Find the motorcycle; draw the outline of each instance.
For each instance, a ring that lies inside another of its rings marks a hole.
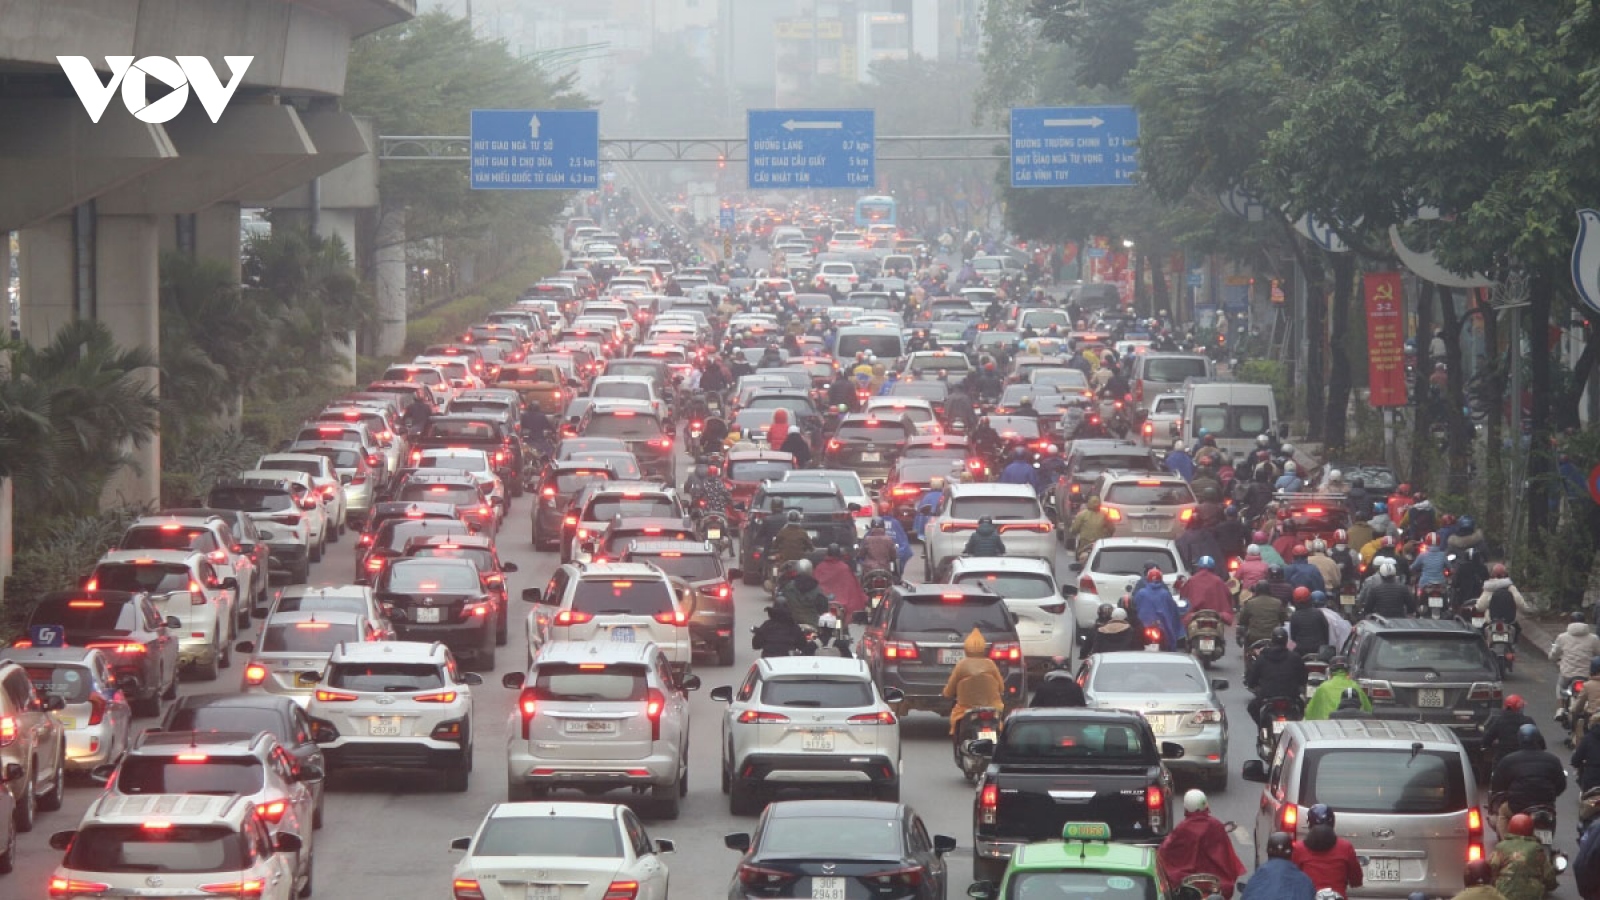
[[[871,608],[876,609],[896,582],[894,574],[886,569],[879,568],[871,570],[863,575],[860,580],[861,586],[868,599]]]
[[[1277,740],[1289,721],[1298,721],[1303,717],[1304,703],[1300,698],[1274,697],[1262,701],[1259,708],[1256,748],[1257,756],[1264,762],[1269,761],[1275,749]]]
[[[955,762],[969,782],[975,782],[988,765],[989,757],[971,752],[970,745],[973,740],[985,740],[993,742],[997,740],[1000,722],[1000,712],[992,707],[979,707],[967,711],[957,723],[956,735],[952,750]]]
[[[1204,668],[1210,668],[1211,664],[1223,656],[1225,640],[1223,623],[1219,614],[1209,610],[1203,610],[1196,613],[1189,624],[1189,645],[1191,654],[1197,659]]]
[[[1164,637],[1162,629],[1157,625],[1150,625],[1143,628],[1143,633],[1145,642],[1144,646],[1144,650],[1149,651],[1160,652],[1163,648]]]
[[[1509,623],[1501,621],[1492,621],[1484,627],[1491,653],[1495,658],[1499,671],[1499,675],[1502,680],[1512,671],[1516,656],[1515,651],[1515,631]]]
[[[714,547],[720,556],[732,556],[732,539],[729,533],[727,520],[721,513],[707,512],[700,515],[698,523],[700,538]]]
[[[851,654],[851,639],[848,626],[842,605],[836,601],[830,601],[829,610],[819,616],[817,630],[817,640],[820,648],[833,647],[840,658],[848,658]]]
[[[1563,684],[1560,691],[1560,701],[1559,708],[1555,716],[1557,722],[1567,729],[1572,727],[1571,719],[1569,711],[1573,697],[1582,692],[1585,680],[1581,678],[1576,678]]]
[[[1215,875],[1202,873],[1195,873],[1183,878],[1173,894],[1175,900],[1210,900],[1221,897],[1223,884],[1221,878]]]
[[[1433,584],[1421,589],[1420,593],[1422,618],[1446,619],[1450,614],[1447,610],[1446,590],[1444,584]]]
[[[1339,588],[1339,602],[1342,613],[1345,619],[1354,622],[1356,617],[1356,605],[1359,593],[1359,584],[1354,581],[1344,581]]]
[[[1328,679],[1330,662],[1333,650],[1330,646],[1319,649],[1317,653],[1305,655],[1303,661],[1307,675],[1307,682],[1305,688],[1305,697],[1308,702],[1316,690]]]

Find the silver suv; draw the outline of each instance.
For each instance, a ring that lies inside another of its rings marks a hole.
[[[23,777],[6,779],[5,787],[14,801],[13,819],[16,831],[32,831],[37,810],[53,811],[61,808],[66,784],[66,740],[62,726],[52,713],[64,709],[63,697],[38,692],[22,664],[14,662],[0,662],[0,771],[10,771],[13,764],[22,767]]]
[[[658,646],[675,669],[686,673],[692,661],[688,611],[682,605],[667,575],[652,565],[636,563],[572,564],[558,567],[543,592],[535,588],[523,589],[523,600],[536,605],[527,622],[530,659],[545,642],[595,640],[619,642],[651,642]]]
[[[626,788],[649,791],[653,816],[665,819],[677,818],[681,798],[686,794],[690,710],[687,693],[701,687],[697,676],[678,677],[657,645],[647,642],[587,641],[555,641],[544,645],[527,673],[508,673],[502,680],[504,687],[520,690],[512,728],[508,736],[508,798],[512,801],[530,800],[560,788],[581,789],[587,794]]]

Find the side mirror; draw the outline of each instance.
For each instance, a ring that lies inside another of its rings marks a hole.
[[[698,675],[689,674],[684,676],[680,680],[679,685],[682,690],[686,692],[697,691],[702,687],[702,682]]]
[[[331,726],[324,724],[314,724],[312,738],[315,743],[329,743],[338,739],[338,731]]]
[[[729,581],[737,581],[743,578],[743,570],[738,568],[734,568],[727,570],[727,577]]]
[[[108,782],[116,772],[117,768],[116,764],[108,764],[95,767],[91,769],[89,775],[90,779],[100,784],[104,784]],[[10,773],[10,766],[8,765],[6,771],[8,781],[13,780],[9,777]],[[22,777],[20,774],[16,777]]]
[[[1079,562],[1072,562],[1067,565],[1068,570],[1077,573],[1083,571],[1084,565]]]
[[[454,851],[465,851],[469,849],[471,844],[471,837],[460,837],[453,839],[450,843],[450,849]]]
[[[1167,759],[1180,759],[1184,757],[1186,751],[1183,745],[1175,742],[1163,741],[1160,746],[1162,758]]]
[[[300,766],[297,775],[298,780],[304,783],[314,783],[323,781],[326,777],[326,771],[320,766],[309,763],[305,763]]]
[[[468,686],[480,686],[484,683],[481,674],[474,672],[466,672],[457,675],[457,683]]]
[[[995,741],[990,739],[978,739],[966,742],[965,747],[968,753],[979,756],[989,757],[993,755],[995,748]]]
[[[1061,585],[1059,589],[1059,595],[1066,599],[1070,599],[1076,597],[1079,591],[1077,587],[1073,585]]]
[[[354,477],[353,473],[344,473],[340,475],[340,481],[342,485],[349,486],[354,483]]]
[[[715,687],[710,691],[709,696],[711,700],[727,703],[731,703],[733,699],[733,687],[724,685]]]
[[[851,503],[847,505],[847,510],[853,514],[857,512],[862,508],[859,503]]]
[[[223,589],[228,589],[237,590],[239,585],[236,577],[231,576],[222,579],[219,586]]]
[[[513,562],[507,561],[501,563],[501,571],[508,574],[518,572],[519,568],[517,564]]]
[[[1224,691],[1229,689],[1230,683],[1228,679],[1217,678],[1219,679],[1212,679],[1210,683],[1213,691]]]
[[[967,890],[967,895],[978,900],[993,900],[997,895],[997,886],[995,882],[989,881],[978,881],[970,884]]]
[[[15,763],[7,763],[0,772],[0,782],[8,783],[20,780],[26,777],[26,771],[21,764]]]
[[[49,845],[53,850],[64,851],[69,848],[77,833],[75,830],[65,830],[53,833],[49,839]]]
[[[250,641],[240,641],[235,646],[236,652],[247,654],[253,654],[255,651],[255,644]]]
[[[164,623],[164,627],[171,629],[182,629],[183,625],[182,620],[175,616],[166,616]]]
[[[867,625],[869,621],[868,615],[865,610],[858,610],[851,615],[851,624]]]
[[[501,682],[503,687],[508,689],[519,690],[524,686],[526,679],[525,673],[521,672],[509,672],[502,676]]]
[[[675,842],[669,839],[659,839],[655,841],[656,847],[656,852],[660,854],[675,853]]]
[[[47,711],[59,711],[64,709],[66,704],[64,698],[57,694],[47,694],[44,699],[44,709]]]
[[[1242,767],[1241,776],[1244,780],[1257,783],[1266,783],[1268,779],[1266,764],[1258,759],[1246,760]]]
[[[524,588],[521,593],[522,600],[526,603],[537,604],[541,602],[542,596],[542,591],[538,588]]]
[[[299,853],[303,846],[302,839],[297,835],[287,832],[280,832],[274,835],[273,848],[276,853]]]
[[[888,703],[899,703],[905,701],[905,695],[902,689],[895,687],[887,687],[882,690],[883,699]]]
[[[933,839],[933,847],[936,855],[941,856],[954,851],[957,847],[957,841],[955,837],[946,835],[935,835]]]
[[[726,848],[741,852],[748,852],[751,845],[751,836],[747,833],[732,833],[724,835],[724,844]]]

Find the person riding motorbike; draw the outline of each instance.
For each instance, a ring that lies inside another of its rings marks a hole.
[[[1201,557],[1217,557],[1224,554],[1216,538],[1216,529],[1214,525],[1203,521],[1200,514],[1193,516],[1175,540],[1176,549],[1186,564],[1193,567]]]
[[[1143,635],[1129,623],[1128,610],[1121,608],[1110,608],[1106,621],[1098,626],[1090,637],[1088,654],[1123,651],[1135,651],[1143,648]],[[1108,608],[1110,604],[1103,604],[1101,608]]]
[[[1158,568],[1151,566],[1146,569],[1145,579],[1133,593],[1132,601],[1135,614],[1143,627],[1159,626],[1161,633],[1161,646],[1163,650],[1172,650],[1181,645],[1187,634],[1176,603]]]
[[[1226,582],[1216,573],[1217,564],[1214,557],[1202,556],[1196,562],[1196,570],[1185,582],[1180,590],[1180,596],[1188,601],[1188,610],[1184,615],[1183,623],[1187,627],[1192,621],[1194,616],[1201,611],[1215,612],[1226,625],[1232,625],[1235,619],[1231,595]]]
[[[1310,878],[1316,890],[1334,890],[1341,897],[1348,896],[1352,888],[1361,888],[1364,882],[1364,870],[1351,842],[1339,836],[1335,829],[1336,818],[1334,810],[1325,803],[1312,805],[1307,812],[1307,830],[1305,839],[1295,843],[1291,860]]]
[[[845,558],[843,548],[836,543],[829,545],[825,557],[814,566],[814,576],[823,592],[842,608],[842,621],[848,623],[855,612],[867,610],[868,600],[853,568]]]
[[[1359,615],[1363,618],[1375,614],[1387,617],[1402,618],[1410,615],[1413,610],[1414,595],[1399,582],[1396,565],[1393,560],[1386,559],[1379,562],[1378,567],[1379,583],[1371,589],[1365,602],[1360,608]]]
[[[1329,595],[1325,592],[1312,591],[1311,596],[1312,605],[1321,611],[1328,624],[1330,645],[1336,648],[1343,647],[1346,641],[1353,630],[1353,624],[1332,606]]]
[[[1495,887],[1509,900],[1541,900],[1558,887],[1558,875],[1549,850],[1534,835],[1535,827],[1533,817],[1526,814],[1517,814],[1509,818],[1507,826],[1489,859],[1490,866],[1495,875]]]
[[[778,600],[787,608],[797,625],[815,628],[821,615],[829,610],[829,598],[821,589],[814,573],[814,567],[809,559],[799,559],[792,563],[792,575],[781,587]]]
[[[1503,795],[1497,813],[1497,832],[1503,836],[1507,834],[1509,818],[1534,806],[1552,805],[1565,790],[1567,779],[1561,760],[1553,754],[1541,748],[1542,739],[1537,728],[1531,724],[1522,726],[1518,732],[1518,749],[1504,756],[1492,771],[1489,788],[1491,793]]]
[[[1569,761],[1572,766],[1577,770],[1580,787],[1585,792],[1600,785],[1600,721],[1595,721],[1578,739]]]
[[[942,476],[933,476],[930,480],[928,490],[921,495],[917,500],[914,507],[916,514],[913,523],[913,531],[919,535],[923,533],[925,524],[930,514],[923,512],[924,506],[936,511],[942,501],[946,485],[946,479]]]
[[[1267,843],[1267,860],[1254,872],[1241,893],[1242,900],[1315,900],[1316,889],[1311,878],[1299,869],[1293,862],[1294,846],[1293,836],[1289,832],[1278,831],[1271,834]]]
[[[795,622],[787,607],[781,604],[775,604],[767,609],[768,619],[754,630],[752,638],[752,648],[760,651],[763,658],[785,657],[798,654],[809,655],[814,650],[814,646]]]
[[[1328,591],[1328,585],[1318,567],[1311,564],[1309,548],[1305,544],[1297,543],[1291,546],[1290,554],[1291,562],[1284,567],[1285,579],[1295,587],[1304,587],[1309,591]]]
[[[1001,471],[998,479],[999,483],[1024,485],[1037,490],[1037,471],[1028,457],[1028,448],[1019,446],[1012,453],[1013,460]]]
[[[1086,707],[1086,699],[1081,687],[1068,671],[1058,669],[1048,672],[1028,704],[1032,707]]]
[[[1237,632],[1238,642],[1241,647],[1248,647],[1259,641],[1270,639],[1275,632],[1287,624],[1288,614],[1283,604],[1271,594],[1269,582],[1262,580],[1253,586],[1251,595],[1241,603],[1237,619]]]
[[[988,643],[976,626],[963,641],[964,658],[952,669],[941,696],[955,701],[950,714],[950,732],[952,739],[956,737],[960,720],[968,710],[979,708],[993,708],[998,712],[1004,709],[1004,679],[996,663],[987,656]]]
[[[894,539],[888,534],[882,519],[875,518],[870,523],[867,535],[863,539],[859,548],[859,553],[863,574],[879,569],[894,572],[898,572],[898,548]]]
[[[1474,518],[1469,515],[1462,515],[1457,522],[1453,532],[1446,541],[1446,547],[1448,552],[1460,554],[1469,549],[1474,549],[1482,551],[1485,540],[1484,535],[1476,527]]]
[[[1555,692],[1559,703],[1562,691],[1576,679],[1588,677],[1591,659],[1600,655],[1600,637],[1593,634],[1589,625],[1585,623],[1582,613],[1574,612],[1564,633],[1555,638],[1548,652],[1550,661],[1558,665],[1559,677]]]
[[[1589,676],[1584,680],[1582,689],[1572,698],[1568,710],[1574,736],[1580,735],[1588,728],[1588,720],[1593,719],[1600,710],[1600,656],[1591,658],[1589,666]]]
[[[1073,519],[1067,532],[1076,540],[1076,552],[1080,561],[1084,560],[1095,542],[1113,536],[1115,529],[1115,524],[1104,509],[1099,496],[1091,496],[1085,501],[1085,506]]]
[[[1468,862],[1463,871],[1464,890],[1454,895],[1450,900],[1509,900],[1494,887],[1494,873],[1487,859],[1477,859]],[[1421,892],[1414,892],[1413,897],[1424,896]]]
[[[1298,493],[1305,490],[1305,481],[1299,477],[1297,464],[1291,460],[1284,463],[1283,473],[1276,481],[1274,485],[1275,491],[1283,493]]]
[[[1291,599],[1291,612],[1288,623],[1292,648],[1303,657],[1319,653],[1322,649],[1330,644],[1330,636],[1326,617],[1311,602],[1311,591],[1302,586],[1294,589]]]
[[[964,546],[963,555],[989,557],[1006,555],[1005,545],[991,516],[982,516],[979,521],[977,528]]]
[[[1269,576],[1269,566],[1262,557],[1259,543],[1253,542],[1246,546],[1244,556],[1235,575],[1242,590],[1250,590],[1259,582],[1264,582]]]
[[[1192,875],[1211,875],[1217,877],[1223,898],[1232,898],[1238,880],[1248,872],[1238,857],[1226,825],[1210,814],[1208,797],[1199,789],[1191,789],[1184,794],[1185,818],[1174,826],[1158,848],[1157,855],[1158,868],[1170,894],[1178,899],[1184,896],[1178,893],[1183,880]]]
[[[1327,719],[1340,709],[1346,690],[1356,691],[1360,708],[1369,713],[1372,709],[1371,701],[1360,684],[1350,677],[1347,657],[1336,656],[1330,661],[1328,677],[1313,693],[1305,708],[1304,719],[1309,720]]]
[[[404,415],[404,422],[408,430],[414,434],[419,434],[425,430],[433,413],[433,406],[418,395],[407,405]]]
[[[696,514],[709,513],[725,516],[732,501],[731,494],[722,478],[714,474],[710,465],[703,463],[697,463],[685,485],[685,493],[692,498],[694,503],[693,510]]]
[[[538,402],[530,402],[522,415],[520,423],[522,438],[529,448],[537,452],[548,452],[552,445],[552,428],[551,423]]]
[[[1517,622],[1518,611],[1533,612],[1532,607],[1509,577],[1508,571],[1504,563],[1496,563],[1490,568],[1489,577],[1484,583],[1483,589],[1474,606],[1477,613],[1486,614],[1487,623],[1503,622],[1511,626],[1514,642],[1520,639],[1521,629]]]
[[[1252,721],[1259,723],[1261,710],[1266,701],[1277,698],[1289,698],[1298,702],[1304,695],[1307,673],[1302,657],[1288,648],[1289,636],[1287,630],[1281,627],[1273,630],[1269,645],[1263,649],[1245,674],[1245,685],[1256,695],[1248,702],[1248,711]]]
[[[804,559],[814,548],[810,535],[802,526],[802,514],[797,510],[790,510],[786,516],[786,522],[774,538],[769,548],[769,561],[776,566]]]
[[[1533,719],[1524,713],[1525,701],[1520,695],[1512,694],[1504,698],[1502,708],[1489,714],[1483,723],[1481,745],[1482,751],[1492,764],[1491,769],[1506,756],[1518,749],[1518,736],[1522,727],[1526,725],[1537,727]],[[1543,744],[1541,735],[1541,749]]]

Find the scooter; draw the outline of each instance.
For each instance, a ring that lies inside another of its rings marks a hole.
[[[1491,652],[1496,660],[1499,671],[1499,675],[1502,680],[1511,673],[1516,658],[1514,630],[1510,624],[1502,621],[1491,621],[1485,627],[1485,632]]]
[[[1447,610],[1446,587],[1441,584],[1427,586],[1420,591],[1420,607],[1423,611],[1422,618],[1444,619],[1450,616]]]
[[[820,647],[825,648],[832,646],[840,658],[848,658],[851,654],[851,640],[848,624],[844,617],[842,605],[835,601],[830,601],[830,609],[819,616],[817,630],[817,639]]]
[[[1203,668],[1209,669],[1212,664],[1223,656],[1225,643],[1223,622],[1219,614],[1209,610],[1203,610],[1196,613],[1189,624],[1189,646],[1191,654],[1199,661]]]
[[[1270,761],[1275,748],[1277,740],[1289,721],[1299,721],[1304,715],[1304,702],[1298,698],[1274,697],[1262,701],[1259,713],[1256,746],[1258,757],[1264,762]]]
[[[728,527],[726,519],[722,514],[711,512],[701,514],[698,523],[701,539],[710,544],[715,548],[720,556],[728,556],[732,554],[732,539],[728,532]]]
[[[1223,884],[1221,878],[1213,874],[1195,873],[1183,878],[1173,894],[1175,900],[1211,900],[1222,897],[1222,890]]]
[[[1566,729],[1571,729],[1570,709],[1572,698],[1582,692],[1585,681],[1583,678],[1576,678],[1562,685],[1560,692],[1560,705],[1555,717],[1556,721]]]
[[[997,741],[1000,719],[999,711],[991,707],[980,707],[968,710],[957,724],[955,739],[952,747],[955,762],[968,782],[975,782],[988,765],[989,757],[971,752],[969,744],[975,740]]]

